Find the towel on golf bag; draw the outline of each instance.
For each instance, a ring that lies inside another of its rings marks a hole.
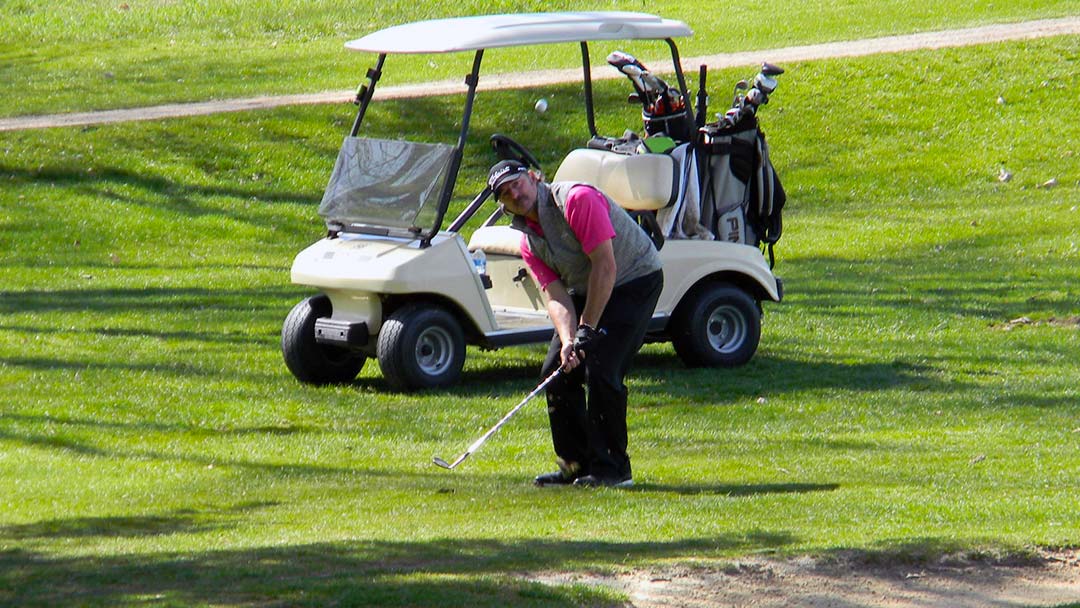
[[[696,154],[691,144],[683,144],[676,147],[669,153],[680,166],[679,193],[675,204],[657,211],[657,221],[663,233],[668,239],[714,240],[714,236],[700,221],[701,204]]]

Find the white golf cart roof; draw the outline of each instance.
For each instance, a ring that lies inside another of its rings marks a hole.
[[[387,28],[346,43],[346,49],[384,54],[443,53],[538,44],[608,40],[663,39],[692,35],[692,30],[682,21],[666,19],[650,14],[631,12],[602,12],[594,11],[488,15],[421,21]]]

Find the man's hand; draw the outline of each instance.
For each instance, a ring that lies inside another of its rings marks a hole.
[[[561,362],[561,367],[564,372],[569,372],[581,364],[582,358],[575,352],[573,343],[563,343],[560,354]]]
[[[583,359],[596,350],[606,332],[603,330],[598,330],[586,324],[582,324],[578,326],[573,345],[573,351],[577,353]]]

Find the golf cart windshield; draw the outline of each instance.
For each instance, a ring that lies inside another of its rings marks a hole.
[[[432,225],[436,218],[438,199],[443,190],[454,147],[450,145],[351,137],[345,138],[318,212],[331,230],[368,227],[405,230],[415,233]]]

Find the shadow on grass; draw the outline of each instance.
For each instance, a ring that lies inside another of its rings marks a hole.
[[[254,310],[270,308],[277,310],[283,302],[292,302],[299,292],[295,287],[284,285],[278,288],[225,289],[171,288],[152,287],[135,289],[129,288],[38,290],[0,293],[0,314],[90,312],[122,314],[143,311],[159,316],[172,312],[212,311],[216,313],[243,312],[249,313]],[[286,308],[281,313],[282,320],[288,312]]]
[[[400,472],[371,469],[359,469],[341,466],[310,464],[294,464],[197,455],[193,453],[173,453],[132,447],[116,448],[103,448],[88,442],[53,434],[4,430],[0,428],[0,440],[34,447],[71,453],[81,456],[108,459],[129,459],[137,461],[173,462],[202,467],[235,468],[242,471],[270,473],[281,476],[337,476],[361,473],[366,476],[396,476]],[[220,435],[252,434],[256,433],[278,435],[289,432],[272,427],[259,427],[225,432]],[[133,429],[138,429],[139,425],[131,425]]]
[[[262,187],[240,188],[223,184],[210,186],[184,182],[161,175],[152,175],[142,171],[136,171],[117,167],[103,167],[89,173],[85,167],[56,165],[32,169],[28,168],[0,165],[0,175],[6,176],[12,183],[45,183],[51,186],[67,187],[105,199],[119,200],[133,204],[143,204],[148,207],[163,207],[192,216],[208,214],[221,215],[222,209],[200,206],[194,200],[211,197],[228,197],[246,200],[255,198],[264,203],[316,203],[317,192],[274,192]],[[168,197],[169,203],[165,205],[139,201],[134,197],[120,195],[116,190],[118,186],[135,187]],[[235,219],[246,219],[238,214],[234,214]]]
[[[179,533],[195,533],[222,528],[227,522],[220,517],[240,517],[254,510],[276,506],[275,502],[250,502],[204,512],[187,509],[164,515],[100,517],[84,517],[43,521],[30,524],[4,526],[0,528],[0,538],[22,540],[92,538],[130,538],[160,536]]]
[[[739,485],[731,484],[707,485],[672,485],[645,483],[639,483],[627,491],[633,492],[670,493],[685,495],[719,495],[733,497],[742,497],[772,494],[801,494],[805,493],[835,491],[841,486],[835,483],[824,484],[802,483],[752,484]]]
[[[767,395],[838,388],[855,391],[876,391],[902,387],[914,387],[928,391],[955,390],[960,387],[957,382],[942,382],[936,378],[930,366],[897,361],[886,363],[850,363],[816,360],[799,360],[759,355],[745,366],[725,369],[705,368],[687,368],[674,353],[642,352],[635,360],[629,379],[637,378],[646,385],[640,390],[691,402],[707,402],[728,401]]]
[[[988,272],[984,266],[970,263],[973,258],[1003,247],[1012,247],[1013,237],[1005,233],[971,240],[959,239],[948,243],[950,250],[941,254],[929,246],[883,257],[861,260],[821,257],[800,258],[798,273],[813,280],[790,278],[786,281],[787,295],[784,302],[815,313],[841,319],[870,321],[883,315],[882,311],[911,309],[930,312],[940,318],[943,328],[954,318],[970,318],[984,320],[989,323],[1004,323],[1033,310],[1048,311],[1060,318],[1076,314],[1076,299],[1065,289],[1054,289],[1054,268],[1035,273],[1029,269],[1031,262],[1021,257],[999,261],[995,272]],[[1061,271],[1060,281],[1068,281],[1068,271]]]
[[[710,402],[727,401],[766,394],[775,395],[787,392],[833,388],[861,391],[873,391],[902,387],[917,387],[921,390],[933,391],[956,390],[963,386],[954,381],[946,383],[935,379],[930,366],[901,363],[841,363],[825,361],[807,361],[759,356],[746,366],[726,369],[686,367],[674,352],[639,352],[627,377],[627,382],[642,381],[645,386],[631,390],[631,402],[639,389],[645,395],[656,394],[665,405],[675,402]],[[515,396],[525,397],[541,380],[539,372],[543,357],[539,355],[523,355],[515,362],[508,358],[494,366],[479,367],[463,372],[460,381],[450,388],[422,391],[415,394],[431,397],[444,395],[448,398],[477,397],[505,398]],[[352,383],[358,388],[384,393],[394,392],[381,377],[364,377]],[[377,366],[377,361],[369,360],[368,365]]]
[[[526,580],[521,572],[583,570],[640,560],[685,559],[731,551],[778,550],[796,541],[787,533],[755,531],[712,538],[675,540],[664,542],[609,542],[591,541],[455,539],[424,542],[350,542],[203,552],[70,557],[55,557],[23,549],[0,553],[0,603],[24,606],[109,606],[157,602],[173,605],[278,605],[301,606],[352,605],[413,606],[624,606],[624,601],[609,590],[581,585],[544,585]],[[188,517],[179,515],[177,526],[182,528]],[[170,525],[154,519],[151,528]],[[52,524],[64,528],[63,522]]]

